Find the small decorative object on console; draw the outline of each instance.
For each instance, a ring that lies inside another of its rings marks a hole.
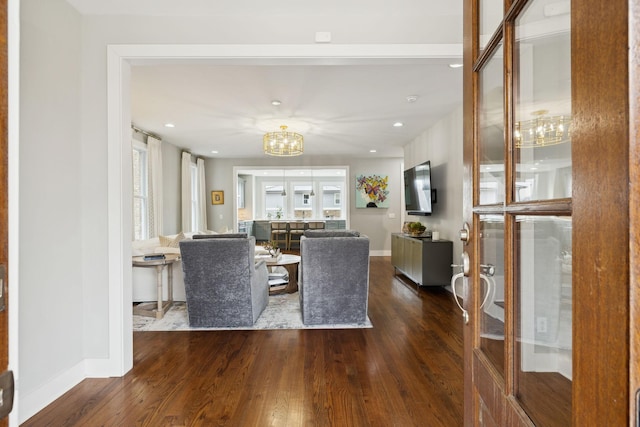
[[[426,225],[425,227],[421,222],[412,222],[408,224],[407,223],[407,228],[410,235],[415,236],[419,236],[423,234],[426,229]]]

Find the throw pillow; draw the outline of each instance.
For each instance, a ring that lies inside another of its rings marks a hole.
[[[180,250],[179,248],[169,247],[157,247],[153,252],[156,254],[175,254],[180,255]]]
[[[173,238],[165,236],[159,236],[160,246],[163,247],[170,247],[177,248],[179,247],[179,243],[180,241],[185,239],[185,236],[183,232],[180,232]]]
[[[197,233],[197,234],[202,235],[210,235],[217,234],[217,232],[210,230],[202,230]]]

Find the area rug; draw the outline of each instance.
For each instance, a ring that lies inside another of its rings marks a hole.
[[[298,293],[269,296],[269,304],[253,326],[245,327],[207,328],[193,328],[189,326],[185,302],[176,302],[163,318],[159,320],[149,317],[137,315],[133,315],[133,331],[175,331],[198,330],[252,330],[295,329],[338,329],[369,328],[373,327],[369,319],[363,323],[331,325],[303,325],[302,320]]]

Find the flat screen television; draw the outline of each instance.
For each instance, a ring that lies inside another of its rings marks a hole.
[[[434,194],[435,190],[432,190],[431,179],[431,171],[430,160],[404,171],[405,203],[406,213],[410,215],[418,215],[427,216],[432,214],[432,205],[435,201]]]

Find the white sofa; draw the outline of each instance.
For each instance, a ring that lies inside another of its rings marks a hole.
[[[142,302],[157,301],[157,276],[155,268],[141,267],[132,267],[132,288],[133,302]],[[167,246],[161,246],[160,237],[150,238],[152,239],[132,241],[132,256],[139,256],[153,253],[174,254],[180,254],[179,247]],[[182,262],[179,260],[173,264],[173,301],[186,301],[185,288],[182,267]],[[163,300],[168,299],[168,268],[163,268]],[[184,239],[191,239],[194,233],[184,233]],[[164,236],[175,241],[179,234]]]
[[[133,302],[148,302],[157,301],[157,277],[155,268],[141,267],[132,267],[132,290]],[[177,244],[177,238],[179,234],[164,236],[163,240],[166,244],[167,239],[175,241],[177,246],[162,246],[159,237],[144,240],[132,241],[132,256],[140,256],[153,253],[174,254],[180,254],[180,250]],[[182,265],[182,261],[179,260],[173,264],[173,301],[186,301],[186,297]],[[168,268],[163,268],[163,300],[167,300],[168,294]],[[184,239],[192,239],[194,234],[213,234],[232,233],[232,230],[221,230],[220,233],[212,231],[184,233]],[[268,255],[268,251],[258,245],[255,252],[257,261],[259,256]],[[286,272],[281,266],[276,269]]]

